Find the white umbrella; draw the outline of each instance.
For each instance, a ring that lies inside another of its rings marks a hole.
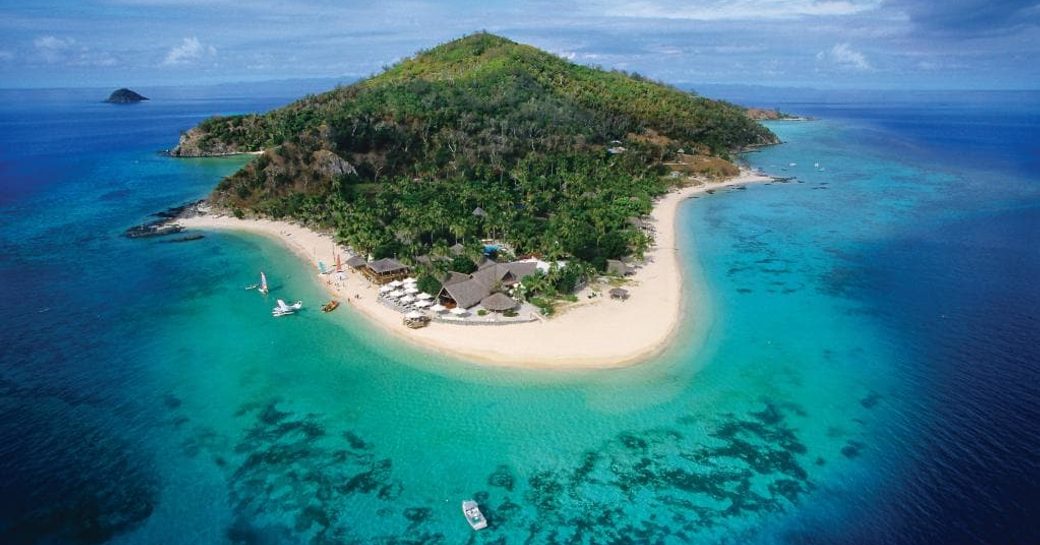
[[[433,304],[429,301],[422,300],[415,303],[415,306],[419,308],[424,308],[429,307]]]
[[[406,295],[398,300],[402,303],[406,304],[411,303],[415,301],[414,297],[410,295]]]
[[[416,296],[416,297],[421,300],[428,300],[433,298],[433,296],[428,293],[424,292],[420,293]]]
[[[412,311],[406,314],[406,318],[411,319],[416,319],[421,318],[424,316],[421,312],[417,311]]]
[[[446,311],[447,309],[448,308],[443,305],[438,303],[431,307],[431,310],[435,312],[440,313]]]
[[[450,311],[452,315],[461,316],[467,314],[467,310],[458,306]]]
[[[388,293],[387,292],[387,297],[394,298],[394,299],[402,297],[404,294],[404,292],[400,290],[396,290]]]
[[[413,295],[420,293],[418,289],[414,287],[408,287],[404,290],[406,294]]]
[[[408,284],[413,284],[417,282],[417,279],[412,277],[408,277],[403,280],[403,283]]]
[[[393,290],[394,288],[390,286],[381,286],[379,289],[379,293],[384,294],[385,294]]]
[[[396,280],[392,281],[388,284],[388,285],[393,288],[397,288],[401,286],[402,282]]]

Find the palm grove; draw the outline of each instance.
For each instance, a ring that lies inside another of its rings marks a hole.
[[[775,136],[736,106],[707,99],[633,75],[576,65],[548,53],[480,32],[418,54],[369,79],[301,100],[267,114],[210,118],[183,136],[173,155],[207,155],[265,150],[258,158],[219,184],[210,200],[241,215],[249,212],[334,229],[339,239],[361,253],[410,261],[418,255],[451,256],[448,247],[462,241],[475,251],[480,240],[488,237],[507,242],[520,254],[536,254],[548,259],[569,259],[585,268],[603,270],[606,260],[641,253],[651,241],[631,220],[650,213],[653,200],[674,184],[665,163],[693,155],[725,158],[736,149],[776,142]],[[450,269],[452,261],[432,259],[433,268]],[[541,288],[551,292],[560,281]]]

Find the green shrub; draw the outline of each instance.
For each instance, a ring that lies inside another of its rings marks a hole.
[[[543,315],[547,316],[551,316],[554,312],[554,306],[552,301],[544,297],[534,297],[530,299],[530,302],[538,308]]]
[[[430,274],[423,274],[418,277],[416,284],[417,288],[421,291],[433,295],[437,295],[441,290],[442,286],[440,282]]]
[[[486,310],[482,309],[481,309],[477,311],[478,316],[485,316],[489,313]]]
[[[476,264],[468,257],[464,255],[460,255],[454,257],[451,261],[450,270],[466,274],[469,274],[477,270]]]

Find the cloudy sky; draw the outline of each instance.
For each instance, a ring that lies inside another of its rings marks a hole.
[[[180,84],[367,75],[422,48],[481,29],[537,46],[577,62],[635,71],[676,84],[739,83],[827,88],[1040,88],[1040,0],[588,0],[485,1],[304,0],[0,0],[0,88]]]

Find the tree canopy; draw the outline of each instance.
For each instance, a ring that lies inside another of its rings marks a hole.
[[[777,138],[735,105],[707,99],[631,74],[576,65],[548,53],[486,33],[477,33],[418,54],[369,79],[301,100],[266,114],[210,118],[184,135],[173,155],[202,155],[264,150],[254,161],[219,184],[211,199],[217,204],[276,217],[287,217],[334,228],[342,239],[360,251],[404,257],[443,251],[456,242],[490,237],[510,243],[517,252],[578,259],[601,268],[606,260],[641,251],[649,241],[629,220],[650,212],[653,199],[671,185],[664,162],[694,154],[724,159],[743,147],[775,143]]]

